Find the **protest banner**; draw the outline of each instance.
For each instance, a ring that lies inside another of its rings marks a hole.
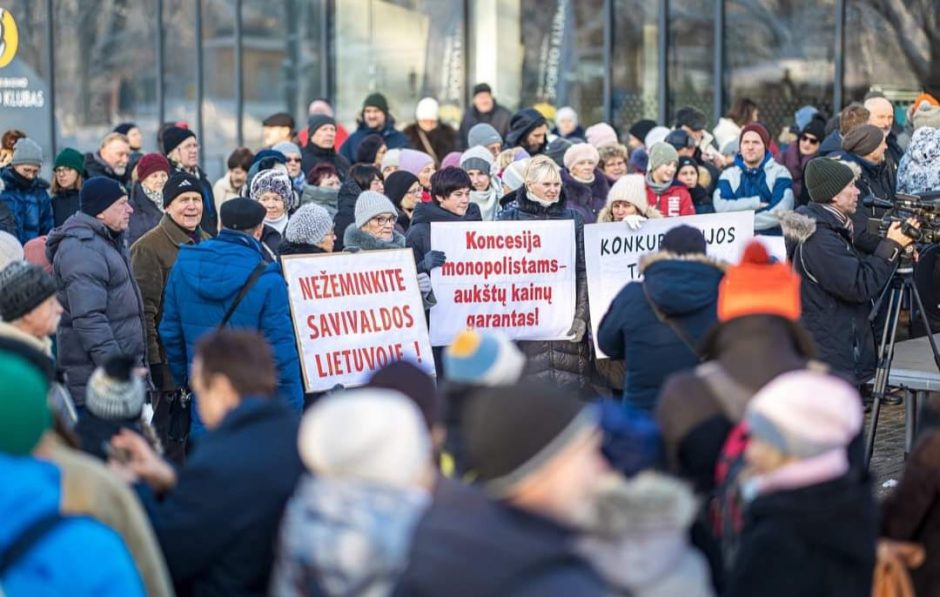
[[[641,279],[639,264],[642,255],[658,251],[663,236],[671,229],[680,225],[693,226],[702,230],[707,244],[707,254],[714,258],[730,262],[738,261],[745,245],[754,235],[753,225],[754,211],[735,212],[646,220],[639,230],[631,230],[621,222],[586,225],[584,230],[585,262],[587,277],[591,324],[596,351],[599,358],[607,358],[597,345],[597,330],[601,320],[619,291],[629,282]]]
[[[394,361],[408,360],[433,376],[435,369],[412,250],[396,250],[316,255],[291,255],[282,257],[282,268],[288,285],[291,312],[301,360],[306,391],[311,392],[328,390],[339,384],[348,387],[366,384],[373,373]]]
[[[447,259],[443,266],[432,270],[432,284],[437,303],[430,311],[430,339],[433,346],[449,345],[458,332],[468,328],[497,329],[510,338],[520,340],[564,340],[574,320],[576,287],[576,244],[573,220],[556,221],[454,222],[434,222],[431,226],[431,248],[446,253]]]

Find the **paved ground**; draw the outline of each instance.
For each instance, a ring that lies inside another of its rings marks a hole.
[[[872,476],[873,487],[877,496],[881,499],[890,492],[892,481],[900,480],[904,465],[904,405],[882,406],[877,432],[875,446],[870,469]],[[866,416],[866,430],[869,420]]]

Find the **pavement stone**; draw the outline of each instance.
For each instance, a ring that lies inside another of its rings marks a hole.
[[[882,405],[872,460],[870,466],[873,488],[878,499],[882,499],[889,494],[892,488],[890,481],[900,481],[905,462],[904,445],[905,430],[904,425],[904,409],[903,405]],[[866,415],[865,428],[867,429],[870,415]],[[889,485],[885,486],[886,481]]]

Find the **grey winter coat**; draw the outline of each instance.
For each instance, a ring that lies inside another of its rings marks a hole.
[[[130,355],[145,367],[146,339],[143,303],[133,272],[122,234],[115,236],[100,220],[80,212],[70,217],[62,226],[53,230],[47,240],[46,252],[59,288],[58,298],[64,309],[57,335],[59,368],[66,374],[68,388],[77,404],[84,404],[86,384],[94,369],[116,354]]]

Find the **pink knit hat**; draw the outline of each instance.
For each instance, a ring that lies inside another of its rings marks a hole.
[[[609,124],[602,122],[588,127],[585,132],[586,141],[596,148],[609,144],[615,144],[619,142],[616,132]]]
[[[599,161],[599,154],[596,148],[592,145],[588,143],[578,143],[571,146],[565,151],[564,158],[564,165],[569,171],[579,162],[585,160],[592,160],[596,166]]]
[[[407,148],[400,150],[399,157],[399,168],[409,172],[418,177],[421,170],[428,164],[434,161],[431,156],[423,152]]]

